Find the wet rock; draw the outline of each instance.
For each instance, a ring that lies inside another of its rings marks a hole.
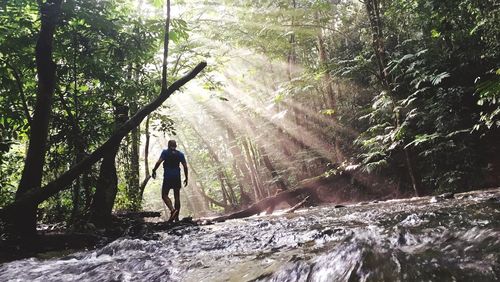
[[[316,245],[315,241],[314,240],[311,240],[303,242],[298,242],[297,245],[299,247],[303,247],[310,248]]]
[[[323,232],[318,233],[313,236],[314,239],[318,239],[322,238],[326,236],[330,236],[334,234],[334,231],[330,229],[326,229],[326,230],[321,231]]]
[[[345,231],[341,228],[335,228],[333,229],[327,229],[323,230],[319,233],[314,235],[314,238],[317,239],[323,238],[328,236],[332,236],[340,232]]]
[[[177,228],[171,230],[170,231],[169,229],[168,234],[177,236],[181,236],[187,233],[186,231],[185,233],[185,230]]]
[[[271,248],[271,252],[273,253],[277,252],[284,247],[280,246],[279,247],[275,247]]]
[[[264,221],[260,223],[259,222],[258,227],[263,228],[261,227],[266,227],[270,224],[268,223],[270,222]]]
[[[96,226],[92,223],[86,223],[79,226],[80,227],[76,230],[80,232],[90,233],[95,231],[96,230]]]
[[[293,255],[289,260],[289,262],[295,262],[303,260],[303,258],[299,256],[295,255]]]
[[[124,234],[125,232],[125,228],[119,225],[118,225],[116,226],[115,226],[105,229],[104,234],[105,236],[114,237],[118,237]]]
[[[321,235],[326,236],[330,236],[334,234],[335,232],[334,230],[328,229],[326,230],[324,230],[321,234]]]
[[[491,197],[486,200],[488,203],[500,203],[500,197]]]
[[[192,217],[185,217],[181,219],[180,222],[183,223],[190,223],[195,224],[195,222],[194,222]]]
[[[188,269],[199,268],[205,268],[209,266],[205,266],[202,261],[197,261],[188,266]]]
[[[449,193],[449,192],[437,196],[433,196],[430,201],[431,203],[435,203],[444,201],[450,199],[454,199],[454,193]]]
[[[338,204],[333,207],[335,208],[344,208],[347,206],[340,204]]]
[[[453,199],[454,197],[454,193],[448,192],[447,193],[441,194],[440,197],[442,197],[444,199]]]
[[[211,225],[215,224],[214,222],[208,219],[205,219],[199,222],[197,222],[197,224],[202,225]]]
[[[143,211],[139,212],[128,212],[116,213],[115,216],[127,218],[137,218],[156,217],[160,217],[161,215],[161,213],[160,212],[152,211]]]
[[[404,233],[402,232],[400,232],[398,236],[398,240],[397,240],[399,245],[403,246],[407,244],[407,241]]]
[[[318,223],[313,223],[315,224],[310,225],[310,229],[314,229],[319,230],[323,229],[323,225],[322,225]]]
[[[147,241],[150,240],[158,240],[162,237],[158,234],[156,233],[150,234],[152,233],[147,233],[149,234],[145,234],[142,238]]]

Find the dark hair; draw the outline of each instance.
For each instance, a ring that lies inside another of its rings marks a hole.
[[[175,140],[169,140],[168,143],[168,148],[174,148],[174,150],[177,146],[177,144]]]

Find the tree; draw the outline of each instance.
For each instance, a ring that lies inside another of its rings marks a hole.
[[[115,143],[110,150],[104,153],[100,168],[100,172],[90,212],[90,221],[94,223],[98,226],[106,226],[110,221],[113,207],[118,189],[118,179],[115,161],[122,139],[117,139]],[[128,118],[128,107],[121,105],[116,105],[115,110],[115,118],[116,128],[119,128]]]
[[[38,85],[37,98],[31,123],[30,140],[22,176],[16,195],[16,201],[36,187],[41,187],[42,173],[44,165],[47,143],[48,129],[53,97],[56,84],[56,65],[52,58],[53,43],[54,35],[61,8],[62,0],[51,0],[40,4],[41,26],[35,50],[35,54],[38,78]],[[21,226],[28,229],[22,228],[18,231],[29,233],[33,233],[36,222],[36,206],[30,206],[28,210],[24,211],[19,219],[26,223]]]
[[[56,86],[55,72],[56,66],[52,59],[52,45],[56,24],[61,8],[61,1],[54,0],[41,4],[41,12],[42,24],[36,50],[37,65],[39,76],[39,89],[32,124],[36,129],[31,131],[29,147],[23,176],[14,202],[2,210],[1,215],[12,228],[13,232],[19,235],[33,235],[36,231],[36,212],[38,204],[44,201],[58,192],[67,188],[72,182],[109,152],[114,152],[120,143],[121,139],[140,124],[143,119],[158,107],[175,91],[198,74],[207,64],[202,62],[188,74],[177,81],[167,88],[166,83],[162,83],[162,88],[158,97],[141,109],[131,118],[118,128],[112,136],[92,153],[84,158],[63,174],[40,189],[49,127],[48,123],[51,111],[52,99]],[[105,164],[101,172],[112,177],[113,173],[114,154],[107,156]],[[164,58],[166,58],[168,50],[168,24],[171,19],[167,18],[164,49]],[[164,63],[162,81],[166,82],[166,63]],[[78,125],[73,116],[73,123],[75,127]],[[68,116],[72,116],[71,111],[67,110]],[[64,105],[64,97],[60,100]],[[77,100],[75,99],[75,107],[77,107]],[[107,163],[110,169],[105,168]]]

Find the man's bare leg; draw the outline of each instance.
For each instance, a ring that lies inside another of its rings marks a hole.
[[[171,214],[170,215],[169,221],[170,221],[175,217],[174,213],[179,214],[178,213],[178,210],[177,213],[176,213],[176,209],[174,209],[173,205],[172,207],[172,203],[168,196],[168,190],[166,193],[162,193],[162,198],[164,202],[170,211]]]
[[[180,189],[173,189],[174,193],[174,199],[175,209],[177,212],[177,213],[174,219],[175,221],[179,221],[179,216],[181,204],[180,199]]]

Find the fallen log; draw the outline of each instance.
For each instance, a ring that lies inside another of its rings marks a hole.
[[[332,189],[339,190],[339,188],[348,187],[352,180],[352,174],[345,172],[342,174],[327,176],[320,176],[304,180],[299,184],[299,188],[284,191],[273,196],[263,199],[247,208],[237,212],[215,218],[212,220],[218,222],[233,219],[244,218],[259,214],[263,212],[272,213],[272,212],[276,206],[284,202],[288,203],[293,211],[309,202],[309,203],[314,205],[330,201],[323,195],[332,193]]]
[[[271,210],[274,210],[274,207],[283,202],[286,202],[292,206],[295,206],[300,200],[301,196],[309,197],[315,199],[316,188],[312,187],[304,187],[296,189],[283,191],[284,192],[279,193],[274,196],[268,197],[256,203],[245,209],[231,214],[218,217],[212,220],[217,222],[224,221],[230,219],[245,218]]]
[[[310,197],[311,196],[307,196],[306,198],[288,210],[287,209],[286,213],[292,213],[301,207],[304,206],[304,205]]]

